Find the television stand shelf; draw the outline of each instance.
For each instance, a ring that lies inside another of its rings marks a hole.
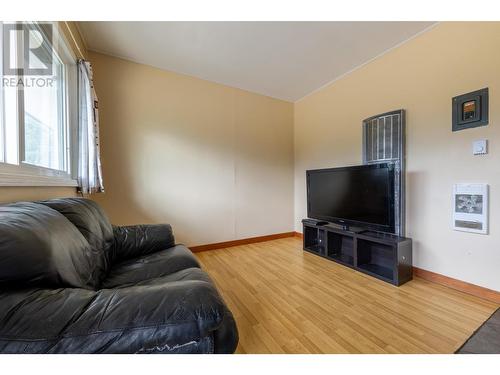
[[[318,226],[313,220],[303,219],[303,246],[304,250],[320,256],[392,284],[399,286],[412,279],[412,239],[385,233],[368,230],[358,230],[353,231],[345,230],[329,224],[322,223]]]

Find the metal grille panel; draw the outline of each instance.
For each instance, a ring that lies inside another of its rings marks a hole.
[[[399,110],[371,117],[363,121],[363,163],[368,164],[386,162],[394,162],[396,165],[396,179],[395,183],[396,203],[395,214],[396,234],[401,235],[405,235],[405,114],[404,110]]]
[[[400,159],[400,136],[401,114],[397,113],[392,115],[383,116],[365,120],[363,124],[364,130],[364,139],[365,149],[364,151],[365,163],[389,161]]]

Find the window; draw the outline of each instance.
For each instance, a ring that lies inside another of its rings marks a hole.
[[[0,29],[2,85],[0,92],[0,185],[63,186],[76,186],[74,162],[72,156],[75,143],[77,118],[76,107],[76,58],[66,42],[56,23],[46,23],[26,22],[12,24],[0,23]]]

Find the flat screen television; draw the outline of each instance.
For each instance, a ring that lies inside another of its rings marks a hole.
[[[351,225],[364,228],[393,233],[395,232],[394,208],[395,204],[395,186],[394,163],[381,163],[377,164],[326,169],[306,170],[307,184],[307,213],[309,218],[336,223],[347,227]]]

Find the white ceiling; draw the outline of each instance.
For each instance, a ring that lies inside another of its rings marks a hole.
[[[433,22],[80,22],[80,27],[88,49],[145,64],[293,102],[305,96],[432,26]]]

